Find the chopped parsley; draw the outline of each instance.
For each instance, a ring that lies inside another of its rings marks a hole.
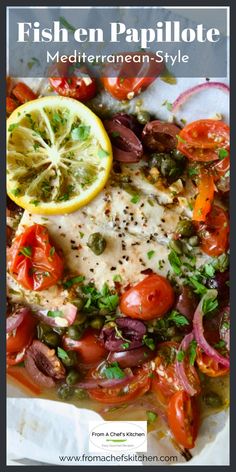
[[[26,257],[30,258],[32,255],[32,247],[30,246],[25,246],[21,248],[19,252],[21,254],[25,256]]]
[[[50,249],[49,253],[50,257],[54,257],[53,256],[55,253],[55,248],[53,245]]]
[[[217,298],[212,299],[211,297],[210,299],[206,299],[203,301],[202,310],[204,314],[206,314],[215,310],[218,306],[218,302]]]
[[[69,360],[69,358],[68,354],[65,350],[60,347],[58,347],[57,350],[57,354],[60,359],[65,360]]]
[[[218,150],[218,153],[219,159],[223,159],[227,157],[228,157],[228,151],[226,149],[222,148]]]
[[[158,415],[155,412],[151,411],[146,411],[147,419],[148,424],[154,423],[157,419]]]
[[[62,26],[63,26],[69,31],[74,33],[76,30],[76,28],[67,21],[64,16],[60,16],[59,20]]]
[[[155,251],[153,250],[151,250],[147,252],[147,256],[149,260],[151,260],[155,253]]]
[[[143,344],[147,346],[150,350],[154,351],[156,347],[155,343],[153,339],[153,338],[148,337],[148,335],[144,335],[143,338]]]
[[[110,366],[103,370],[103,373],[107,379],[120,379],[125,377],[125,374],[121,368],[120,368],[118,363],[116,362],[112,363],[111,362]]]
[[[173,309],[168,317],[168,321],[172,321],[177,327],[180,327],[188,325],[189,323],[188,319],[183,315],[178,312],[179,311],[174,310]]]
[[[185,356],[185,352],[181,350],[177,352],[177,360],[178,362],[182,362],[183,361]]]
[[[103,158],[109,156],[109,153],[105,150],[101,148],[101,149],[98,150],[98,156],[99,158]]]
[[[72,287],[74,284],[78,284],[84,281],[85,279],[85,277],[83,276],[76,276],[72,278],[63,283],[63,287],[67,289],[68,288]]]
[[[117,274],[113,276],[113,281],[116,282],[122,282],[122,277],[118,274]]]
[[[132,202],[130,203],[137,204],[140,200],[140,195],[138,194],[137,194],[133,195],[133,196],[130,201]]]
[[[64,317],[64,315],[62,311],[58,310],[53,310],[55,311],[50,310],[47,312],[47,316],[52,318],[63,317]]]
[[[177,253],[173,250],[172,249],[168,256],[168,259],[171,266],[176,275],[180,275],[181,273],[181,262],[180,258]]]
[[[130,343],[128,342],[123,343],[121,346],[123,349],[128,349],[130,345]]]
[[[90,131],[90,126],[82,125],[82,124],[77,127],[74,128],[71,132],[71,137],[73,141],[84,141],[89,137]]]
[[[12,123],[8,128],[8,132],[11,132],[15,130],[13,129],[16,129],[19,125],[19,123]]]
[[[191,365],[193,366],[195,362],[197,353],[197,342],[194,340],[193,339],[189,345],[188,352],[189,356],[189,360],[190,364]]]
[[[102,312],[106,314],[110,313],[115,312],[119,302],[119,297],[117,293],[113,290],[109,288],[109,286],[105,283],[100,291],[98,291],[93,283],[89,283],[88,285],[82,285],[81,290],[84,296],[85,302],[83,309],[86,312]]]
[[[190,283],[193,287],[194,288],[194,292],[200,295],[204,295],[207,291],[207,289],[203,284],[198,281],[196,276],[191,276],[193,277],[189,277],[189,279],[188,279]]]
[[[172,105],[173,107],[172,103],[167,100],[165,100],[162,104],[162,106],[166,106],[166,107],[168,111],[172,111]]]

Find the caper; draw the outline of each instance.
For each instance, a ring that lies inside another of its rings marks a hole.
[[[171,240],[169,244],[170,249],[174,250],[177,254],[181,255],[183,251],[183,245],[181,241],[177,240]]]
[[[137,115],[137,119],[140,124],[144,125],[150,121],[150,115],[147,111],[141,110],[140,110]]]
[[[83,308],[84,304],[85,303],[83,299],[79,297],[76,297],[76,298],[72,300],[72,303],[77,307],[78,311],[79,311]]]
[[[88,396],[87,392],[85,392],[87,391],[80,388],[74,388],[74,397],[79,400],[82,400],[87,398]]]
[[[156,153],[152,154],[149,163],[149,167],[157,167],[162,176],[166,179],[169,184],[175,182],[183,173],[185,166],[186,161],[184,157],[174,155],[172,151],[171,153]]]
[[[44,337],[44,336],[46,333],[50,333],[52,331],[50,327],[47,325],[45,325],[41,323],[37,325],[37,338],[42,341]]]
[[[78,313],[76,317],[76,319],[74,323],[75,325],[79,325],[83,324],[86,320],[87,318],[87,314],[85,313]]]
[[[75,351],[67,351],[67,356],[65,358],[61,358],[62,363],[67,367],[72,367],[78,363],[77,354]]]
[[[90,323],[89,323],[92,328],[97,329],[101,329],[103,327],[104,323],[104,321],[102,317],[100,316],[96,317],[93,317],[95,318],[91,319]]]
[[[102,234],[98,232],[97,232],[90,235],[88,240],[87,245],[92,251],[95,255],[99,255],[103,253],[106,247],[106,241]]]
[[[44,335],[43,340],[45,343],[51,347],[57,347],[60,343],[60,338],[59,334],[58,334],[54,332],[49,332]]]
[[[182,237],[186,237],[189,238],[195,235],[195,229],[191,221],[192,220],[184,219],[178,222],[176,229],[176,233]]]
[[[69,399],[73,394],[73,390],[70,386],[66,384],[62,384],[58,389],[57,393],[60,399],[65,400]]]
[[[221,397],[215,392],[211,391],[207,393],[203,396],[203,399],[206,405],[213,408],[217,408],[221,407],[223,403]]]
[[[74,385],[77,381],[78,383],[78,381],[80,377],[80,375],[78,371],[74,369],[72,369],[68,374],[66,378],[66,383],[69,385]]]
[[[199,238],[196,234],[195,236],[191,236],[188,241],[189,245],[193,247],[195,247],[199,245]]]
[[[79,340],[81,337],[83,333],[83,331],[79,326],[73,325],[69,327],[68,326],[67,334],[68,332],[68,336],[74,340]]]

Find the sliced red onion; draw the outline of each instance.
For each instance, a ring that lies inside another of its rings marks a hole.
[[[74,323],[77,313],[77,307],[70,303],[68,303],[57,309],[51,310],[52,313],[56,313],[57,311],[62,312],[63,316],[51,316],[47,315],[50,314],[50,310],[41,310],[36,313],[37,318],[41,320],[44,323],[52,327],[66,327],[70,326]]]
[[[75,388],[76,387],[84,389],[88,389],[88,390],[100,387],[107,388],[112,388],[114,387],[126,385],[133,377],[133,375],[127,375],[127,376],[117,379],[91,379],[75,384]]]
[[[204,336],[203,319],[203,312],[202,308],[204,301],[216,298],[217,294],[217,290],[208,290],[206,294],[202,298],[195,312],[193,320],[194,334],[196,340],[198,344],[207,355],[211,357],[217,362],[228,368],[229,368],[230,364],[229,358],[223,356],[207,342]]]
[[[177,359],[176,363],[176,372],[180,382],[184,389],[190,396],[194,396],[198,393],[196,389],[192,386],[186,374],[185,369],[185,364],[184,360],[180,363]],[[178,353],[181,352],[186,352],[188,348],[190,343],[192,342],[194,338],[194,334],[192,333],[188,333],[183,339],[179,347],[177,354],[177,358],[178,360]]]
[[[230,308],[228,305],[223,311],[221,314],[220,333],[220,337],[224,342],[225,340],[226,347],[228,350],[229,352],[230,348]]]
[[[193,87],[180,94],[177,99],[176,99],[172,105],[172,113],[176,113],[180,106],[182,106],[186,101],[189,98],[193,95],[205,89],[214,88],[220,89],[224,92],[229,93],[229,86],[223,83],[219,82],[205,82],[207,83],[200,84]]]
[[[25,307],[23,308],[21,308],[18,310],[13,314],[7,317],[6,322],[6,331],[7,333],[12,331],[19,327],[26,315],[31,314],[31,310],[29,308]]]

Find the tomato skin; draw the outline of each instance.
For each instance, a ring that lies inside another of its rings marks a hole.
[[[54,252],[50,254],[53,246],[51,244],[47,228],[36,223],[35,225],[28,227],[25,231],[15,238],[8,254],[9,260],[9,271],[24,288],[37,291],[45,289],[57,283],[57,281],[61,278],[63,271],[63,261],[54,248]],[[21,250],[26,247],[30,247],[31,255],[28,257],[22,254]]]
[[[102,82],[105,90],[117,100],[129,100],[143,91],[159,76],[163,68],[162,63],[157,63],[155,54],[149,54],[150,58],[150,62],[146,64],[134,62],[119,64],[116,65],[115,74],[111,63],[105,68],[106,77],[102,78]],[[139,52],[133,53],[128,53],[129,56],[141,56],[145,53]],[[109,71],[111,71],[111,76],[109,76]],[[124,57],[127,53],[123,53]],[[142,74],[142,77],[139,75]]]
[[[121,297],[120,306],[121,312],[130,317],[145,320],[149,320],[161,317],[170,309],[174,302],[174,292],[172,287],[167,279],[157,274],[152,274],[125,292]]]
[[[79,357],[81,362],[87,364],[91,364],[96,363],[100,361],[106,357],[108,351],[104,347],[98,336],[99,336],[99,331],[95,329],[88,328],[84,333],[80,340],[74,340],[66,336],[63,339],[63,346],[65,350],[70,350],[75,351],[79,353]]]
[[[21,362],[24,358],[26,348],[30,345],[35,333],[35,327],[37,323],[35,319],[32,315],[28,314],[17,329],[13,332],[8,333],[6,342],[7,356],[7,361],[8,365],[14,365]]]
[[[211,210],[207,217],[204,225],[200,225],[198,233],[201,239],[201,243],[200,246],[203,252],[204,252],[210,256],[216,257],[222,254],[227,251],[229,242],[229,221],[228,216],[225,210],[217,205],[213,205]]]
[[[192,449],[195,445],[195,441],[197,437],[199,426],[199,414],[196,400],[192,398],[184,391],[179,391],[174,394],[171,398],[168,404],[167,412],[168,422],[170,428],[177,443],[187,449]]]
[[[210,377],[219,377],[227,375],[229,372],[229,368],[226,367],[221,365],[216,361],[203,352],[199,347],[197,350],[197,356],[196,360],[199,370],[203,373]]]
[[[194,121],[183,128],[179,134],[180,139],[177,146],[178,150],[192,160],[205,162],[219,160],[219,149],[229,149],[229,126],[222,122],[223,121],[208,119],[204,119],[202,120]]]
[[[151,381],[149,374],[149,370],[145,368],[139,368],[134,375],[134,379],[132,379],[128,385],[130,390],[126,393],[123,394],[122,387],[107,388],[96,388],[89,391],[89,395],[92,399],[97,401],[101,403],[112,404],[117,404],[126,403],[135,399],[143,395],[150,389]],[[93,375],[93,373],[90,374]]]

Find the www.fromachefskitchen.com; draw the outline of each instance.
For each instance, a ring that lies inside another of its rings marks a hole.
[[[85,462],[89,463],[98,462],[137,462],[147,463],[150,462],[163,462],[161,463],[170,462],[178,462],[178,457],[176,456],[166,455],[156,456],[140,454],[127,454],[113,455],[113,454],[102,456],[104,455],[91,455],[83,454],[80,456],[59,456],[60,462],[71,462],[69,463],[78,462]]]

